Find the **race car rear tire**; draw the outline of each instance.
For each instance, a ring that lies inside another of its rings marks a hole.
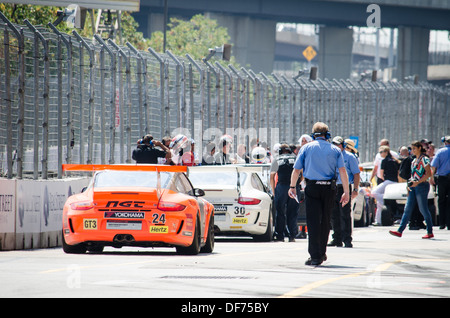
[[[187,255],[197,255],[200,251],[200,221],[198,216],[197,219],[193,240],[191,246],[184,247],[180,246],[176,247],[176,250],[178,254]]]
[[[266,231],[264,234],[260,235],[254,235],[253,238],[255,241],[260,242],[268,242],[272,241],[273,235],[273,219],[271,211],[272,211],[272,206],[269,211],[269,215],[267,225]]]
[[[102,253],[104,249],[104,246],[100,245],[92,245],[94,246],[89,246],[87,247],[87,251],[91,253]]]
[[[65,253],[72,254],[82,254],[86,253],[87,249],[86,245],[84,244],[70,245],[66,243],[64,237],[64,232],[62,235],[62,244],[63,250]]]
[[[214,214],[212,213],[209,221],[209,225],[208,229],[207,236],[205,244],[200,250],[201,253],[212,253],[214,248]]]

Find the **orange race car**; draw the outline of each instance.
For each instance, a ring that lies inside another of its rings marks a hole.
[[[62,166],[64,171],[93,171],[94,175],[88,187],[83,191],[68,198],[63,209],[63,251],[69,253],[102,252],[105,245],[119,248],[123,246],[154,247],[176,247],[177,253],[193,255],[200,252],[211,253],[214,247],[214,209],[212,204],[202,198],[204,194],[203,190],[194,188],[185,174],[187,167],[179,166],[151,165],[79,165],[70,164]]]

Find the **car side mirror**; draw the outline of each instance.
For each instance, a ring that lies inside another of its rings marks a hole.
[[[205,194],[204,190],[197,188],[192,189],[194,190],[189,191],[189,195],[195,196],[196,197],[200,197],[205,195]]]

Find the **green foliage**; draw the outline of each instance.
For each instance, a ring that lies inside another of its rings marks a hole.
[[[181,20],[177,18],[171,18],[168,25],[166,49],[178,56],[183,56],[187,53],[196,60],[201,60],[209,53],[208,49],[217,47],[230,42],[230,37],[226,28],[218,26],[217,21],[208,18],[203,15],[198,14],[188,21]],[[32,5],[6,4],[0,3],[0,10],[8,19],[14,23],[23,25],[25,19],[28,19],[32,24],[36,26],[40,25],[47,26],[48,22],[54,22],[57,18],[57,11],[65,9],[61,7],[42,6]],[[137,32],[138,24],[129,12],[122,12],[121,19],[122,34],[123,42],[129,42],[139,50],[145,50],[151,46],[155,51],[163,53],[163,32],[159,31],[152,34],[150,39],[144,38],[142,32]],[[90,15],[92,11],[89,11],[86,17],[84,29],[76,31],[83,37],[92,38],[93,34]],[[72,28],[68,27],[65,22],[61,22],[57,27],[61,32],[71,34]],[[225,65],[231,63],[238,67],[233,56],[230,62],[221,62]],[[118,38],[115,43],[119,43]]]
[[[57,17],[57,11],[63,9],[59,7],[40,6],[28,5],[20,5],[5,3],[7,4],[0,3],[0,11],[12,22],[16,24],[23,24],[24,19],[28,19],[32,24],[36,26],[41,25],[46,25],[50,22],[53,22]]]
[[[217,21],[205,17],[204,15],[199,14],[194,16],[188,21],[181,20],[177,18],[171,18],[166,35],[166,50],[170,51],[175,55],[183,57],[186,53],[198,61],[203,58],[209,53],[208,48],[214,48],[230,42],[230,37],[226,28],[218,26]],[[152,32],[149,45],[156,51],[162,53],[163,49],[163,31]],[[233,56],[231,63],[236,64]]]
[[[30,23],[36,26],[47,26],[49,22],[55,22],[57,18],[57,11],[66,9],[62,7],[45,6],[33,5],[5,4],[1,3],[0,2],[0,10],[12,23],[23,25],[25,19],[29,19]],[[149,40],[144,38],[142,33],[136,31],[138,25],[129,12],[122,12],[121,18],[122,26],[122,35],[125,43],[127,40],[140,50],[145,50],[149,46],[148,44]],[[76,31],[83,37],[92,38],[93,34],[91,20],[90,16],[91,12],[87,12],[84,29]],[[73,29],[67,26],[63,20],[56,28],[60,31],[71,35]]]

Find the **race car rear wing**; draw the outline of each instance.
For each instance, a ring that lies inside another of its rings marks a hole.
[[[161,183],[160,172],[187,172],[187,166],[181,166],[160,165],[140,164],[138,165],[134,164],[126,165],[122,164],[114,165],[90,164],[63,164],[62,167],[63,171],[91,171],[93,172],[105,170],[126,171],[157,171],[157,188],[156,186],[158,201],[161,197],[162,191],[161,187]]]
[[[104,164],[63,164],[62,167],[63,171],[96,171],[107,170],[130,171],[146,171],[169,172],[187,172],[187,167],[185,166],[155,165],[145,164],[138,164],[140,165],[132,164],[127,165],[125,164],[110,165]]]

